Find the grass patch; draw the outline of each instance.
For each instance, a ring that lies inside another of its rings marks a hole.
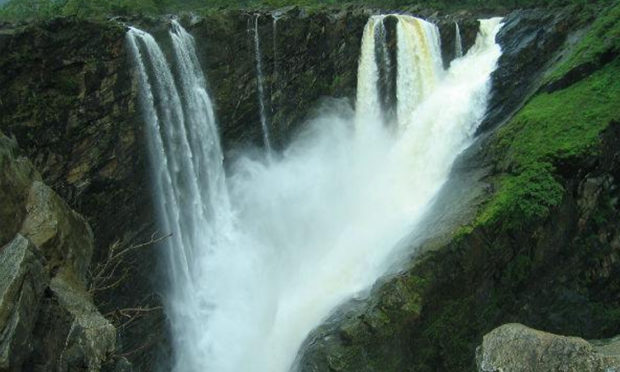
[[[547,78],[548,83],[558,80],[571,71],[581,66],[587,65],[598,66],[603,58],[609,55],[617,55],[620,51],[620,19],[620,2],[610,7],[601,13],[584,38],[575,46],[575,50],[568,59],[559,65]]]
[[[556,166],[561,163],[569,163],[588,155],[597,153],[600,142],[600,134],[612,120],[619,120],[620,81],[617,77],[620,70],[620,61],[616,59],[591,75],[564,89],[550,93],[539,93],[505,126],[498,130],[493,150],[502,174],[497,181],[498,191],[478,216],[475,224],[484,225],[502,220],[505,227],[517,227],[523,223],[546,217],[550,209],[561,202],[564,190],[561,183],[556,177]]]

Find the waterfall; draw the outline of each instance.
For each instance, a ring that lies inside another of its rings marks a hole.
[[[279,64],[277,50],[277,23],[280,18],[280,14],[274,13],[272,23],[272,35],[273,41],[272,39],[273,49],[273,73],[272,92],[274,91],[273,86],[279,83],[280,76],[279,75]],[[273,98],[273,92],[272,95]]]
[[[171,25],[173,63],[169,63],[152,36],[132,27],[127,34],[127,44],[137,72],[153,175],[155,197],[162,231],[173,233],[167,244],[170,287],[166,292],[166,310],[171,323],[175,358],[174,371],[253,372],[290,372],[305,337],[340,304],[355,296],[363,296],[376,280],[392,268],[396,248],[404,237],[413,233],[443,185],[458,154],[470,144],[476,128],[485,113],[491,76],[501,52],[495,41],[501,19],[482,20],[475,45],[446,71],[442,69],[436,26],[413,17],[394,15],[397,19],[396,83],[399,130],[396,134],[384,124],[378,82],[377,47],[381,49],[383,16],[371,17],[364,31],[358,73],[358,91],[355,112],[344,100],[331,102],[279,156],[268,162],[269,154],[239,154],[224,173],[215,117],[192,37],[175,21]]]
[[[376,57],[376,36],[378,26],[382,24],[384,15],[370,17],[364,29],[361,44],[361,53],[358,68],[358,72],[356,106],[356,130],[362,135],[372,135],[372,132],[379,129],[379,125],[382,119],[382,113],[381,102],[377,85],[379,81],[379,69]]]
[[[258,29],[258,22],[260,15],[257,14],[254,19],[253,33],[256,65],[257,81],[257,92],[259,105],[261,126],[262,127],[264,144],[267,152],[271,152],[271,148],[268,124],[266,113],[264,94],[264,79],[262,67],[262,56],[260,46],[260,39]]]
[[[392,64],[390,53],[388,46],[388,36],[385,24],[385,17],[383,17],[376,27],[378,27],[378,35],[377,35],[379,42],[377,46],[377,49],[381,63],[379,67],[381,88],[379,93],[382,99],[382,106],[384,121],[391,121],[391,111],[394,103],[393,100],[393,87]]]
[[[463,55],[463,49],[461,35],[458,23],[456,21],[455,23],[455,58],[461,58]]]
[[[404,15],[397,15],[398,20],[397,27],[397,38],[398,48],[397,61],[398,65],[397,92],[397,114],[399,130],[403,130],[412,124],[413,114],[416,108],[435,88],[443,72],[441,57],[439,33],[437,26],[421,19]]]
[[[201,355],[206,345],[195,342],[206,330],[199,326],[204,318],[211,315],[208,306],[200,296],[205,290],[200,284],[209,272],[205,262],[216,256],[213,250],[219,246],[229,230],[231,221],[230,207],[223,165],[223,158],[211,100],[206,91],[206,83],[195,52],[194,39],[174,20],[170,32],[179,78],[180,94],[165,56],[152,35],[132,27],[127,33],[127,44],[138,74],[142,110],[146,125],[155,196],[160,224],[163,232],[172,234],[170,238],[166,240],[170,286],[167,296],[167,311],[172,321],[176,354]],[[181,366],[180,370],[190,370]]]
[[[135,58],[138,68],[141,85],[142,105],[149,135],[149,147],[154,166],[154,176],[158,195],[161,195],[159,208],[165,231],[172,233],[173,244],[179,247],[178,253],[171,256],[173,262],[171,269],[177,271],[173,278],[188,279],[191,275],[191,265],[194,241],[190,234],[183,234],[185,221],[189,220],[195,227],[206,222],[201,193],[195,176],[195,168],[185,127],[185,120],[180,98],[171,72],[168,66],[163,53],[152,36],[132,27],[127,34],[129,46]],[[149,79],[147,68],[151,69],[153,74],[158,79]],[[151,65],[145,65],[142,53],[146,54]],[[156,100],[160,103],[157,108],[155,104]],[[192,195],[187,198],[185,194]]]
[[[208,214],[211,226],[214,220],[221,221],[223,217],[219,214],[222,208],[226,211],[230,210],[223,166],[223,156],[212,102],[206,90],[206,81],[197,58],[193,37],[183,29],[177,21],[173,20],[170,35],[172,40],[184,98],[183,107],[186,114],[190,134],[189,139],[195,164],[196,174],[202,193],[203,207]]]

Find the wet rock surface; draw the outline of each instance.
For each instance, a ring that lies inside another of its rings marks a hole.
[[[500,125],[513,115],[537,89],[541,86],[544,74],[560,55],[559,53],[569,34],[581,28],[585,25],[575,25],[576,15],[568,10],[564,11],[549,12],[542,9],[518,10],[510,13],[503,20],[504,24],[497,37],[498,41],[502,47],[502,55],[498,63],[498,67],[493,74],[493,83],[488,112],[477,132],[483,132]]]

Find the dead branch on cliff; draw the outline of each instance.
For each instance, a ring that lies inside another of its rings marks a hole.
[[[107,257],[97,264],[91,272],[91,279],[89,288],[89,292],[94,295],[95,293],[112,289],[117,287],[126,280],[129,274],[129,268],[124,259],[131,253],[142,248],[152,246],[172,236],[172,234],[168,234],[163,236],[157,237],[157,232],[154,232],[148,241],[127,246],[120,240],[117,240],[109,247]]]

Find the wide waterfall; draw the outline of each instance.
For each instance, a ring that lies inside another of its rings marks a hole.
[[[415,121],[414,110],[433,92],[444,73],[442,63],[438,28],[433,24],[418,18],[404,15],[398,15],[397,34],[398,51],[397,60],[398,67],[397,88],[397,113],[399,130],[404,130]]]
[[[169,62],[151,35],[133,28],[128,31],[127,39],[137,72],[151,158],[155,193],[162,231],[173,234],[167,243],[170,282],[166,300],[174,339],[175,371],[254,372],[285,372],[293,369],[298,350],[311,330],[325,320],[336,307],[352,297],[360,296],[394,265],[395,250],[403,238],[414,231],[447,178],[453,161],[471,142],[475,130],[485,113],[491,74],[502,51],[495,42],[501,19],[481,20],[477,41],[464,57],[454,61],[448,71],[442,68],[437,27],[425,21],[405,15],[371,16],[364,31],[358,74],[358,89],[355,111],[343,100],[330,100],[292,143],[277,156],[249,154],[232,159],[226,176],[224,172],[215,118],[203,74],[196,58],[194,39],[175,21],[169,30],[174,52]],[[386,123],[379,90],[379,66],[385,63],[386,34],[383,23],[387,16],[397,20],[397,47],[396,69],[397,123]]]

